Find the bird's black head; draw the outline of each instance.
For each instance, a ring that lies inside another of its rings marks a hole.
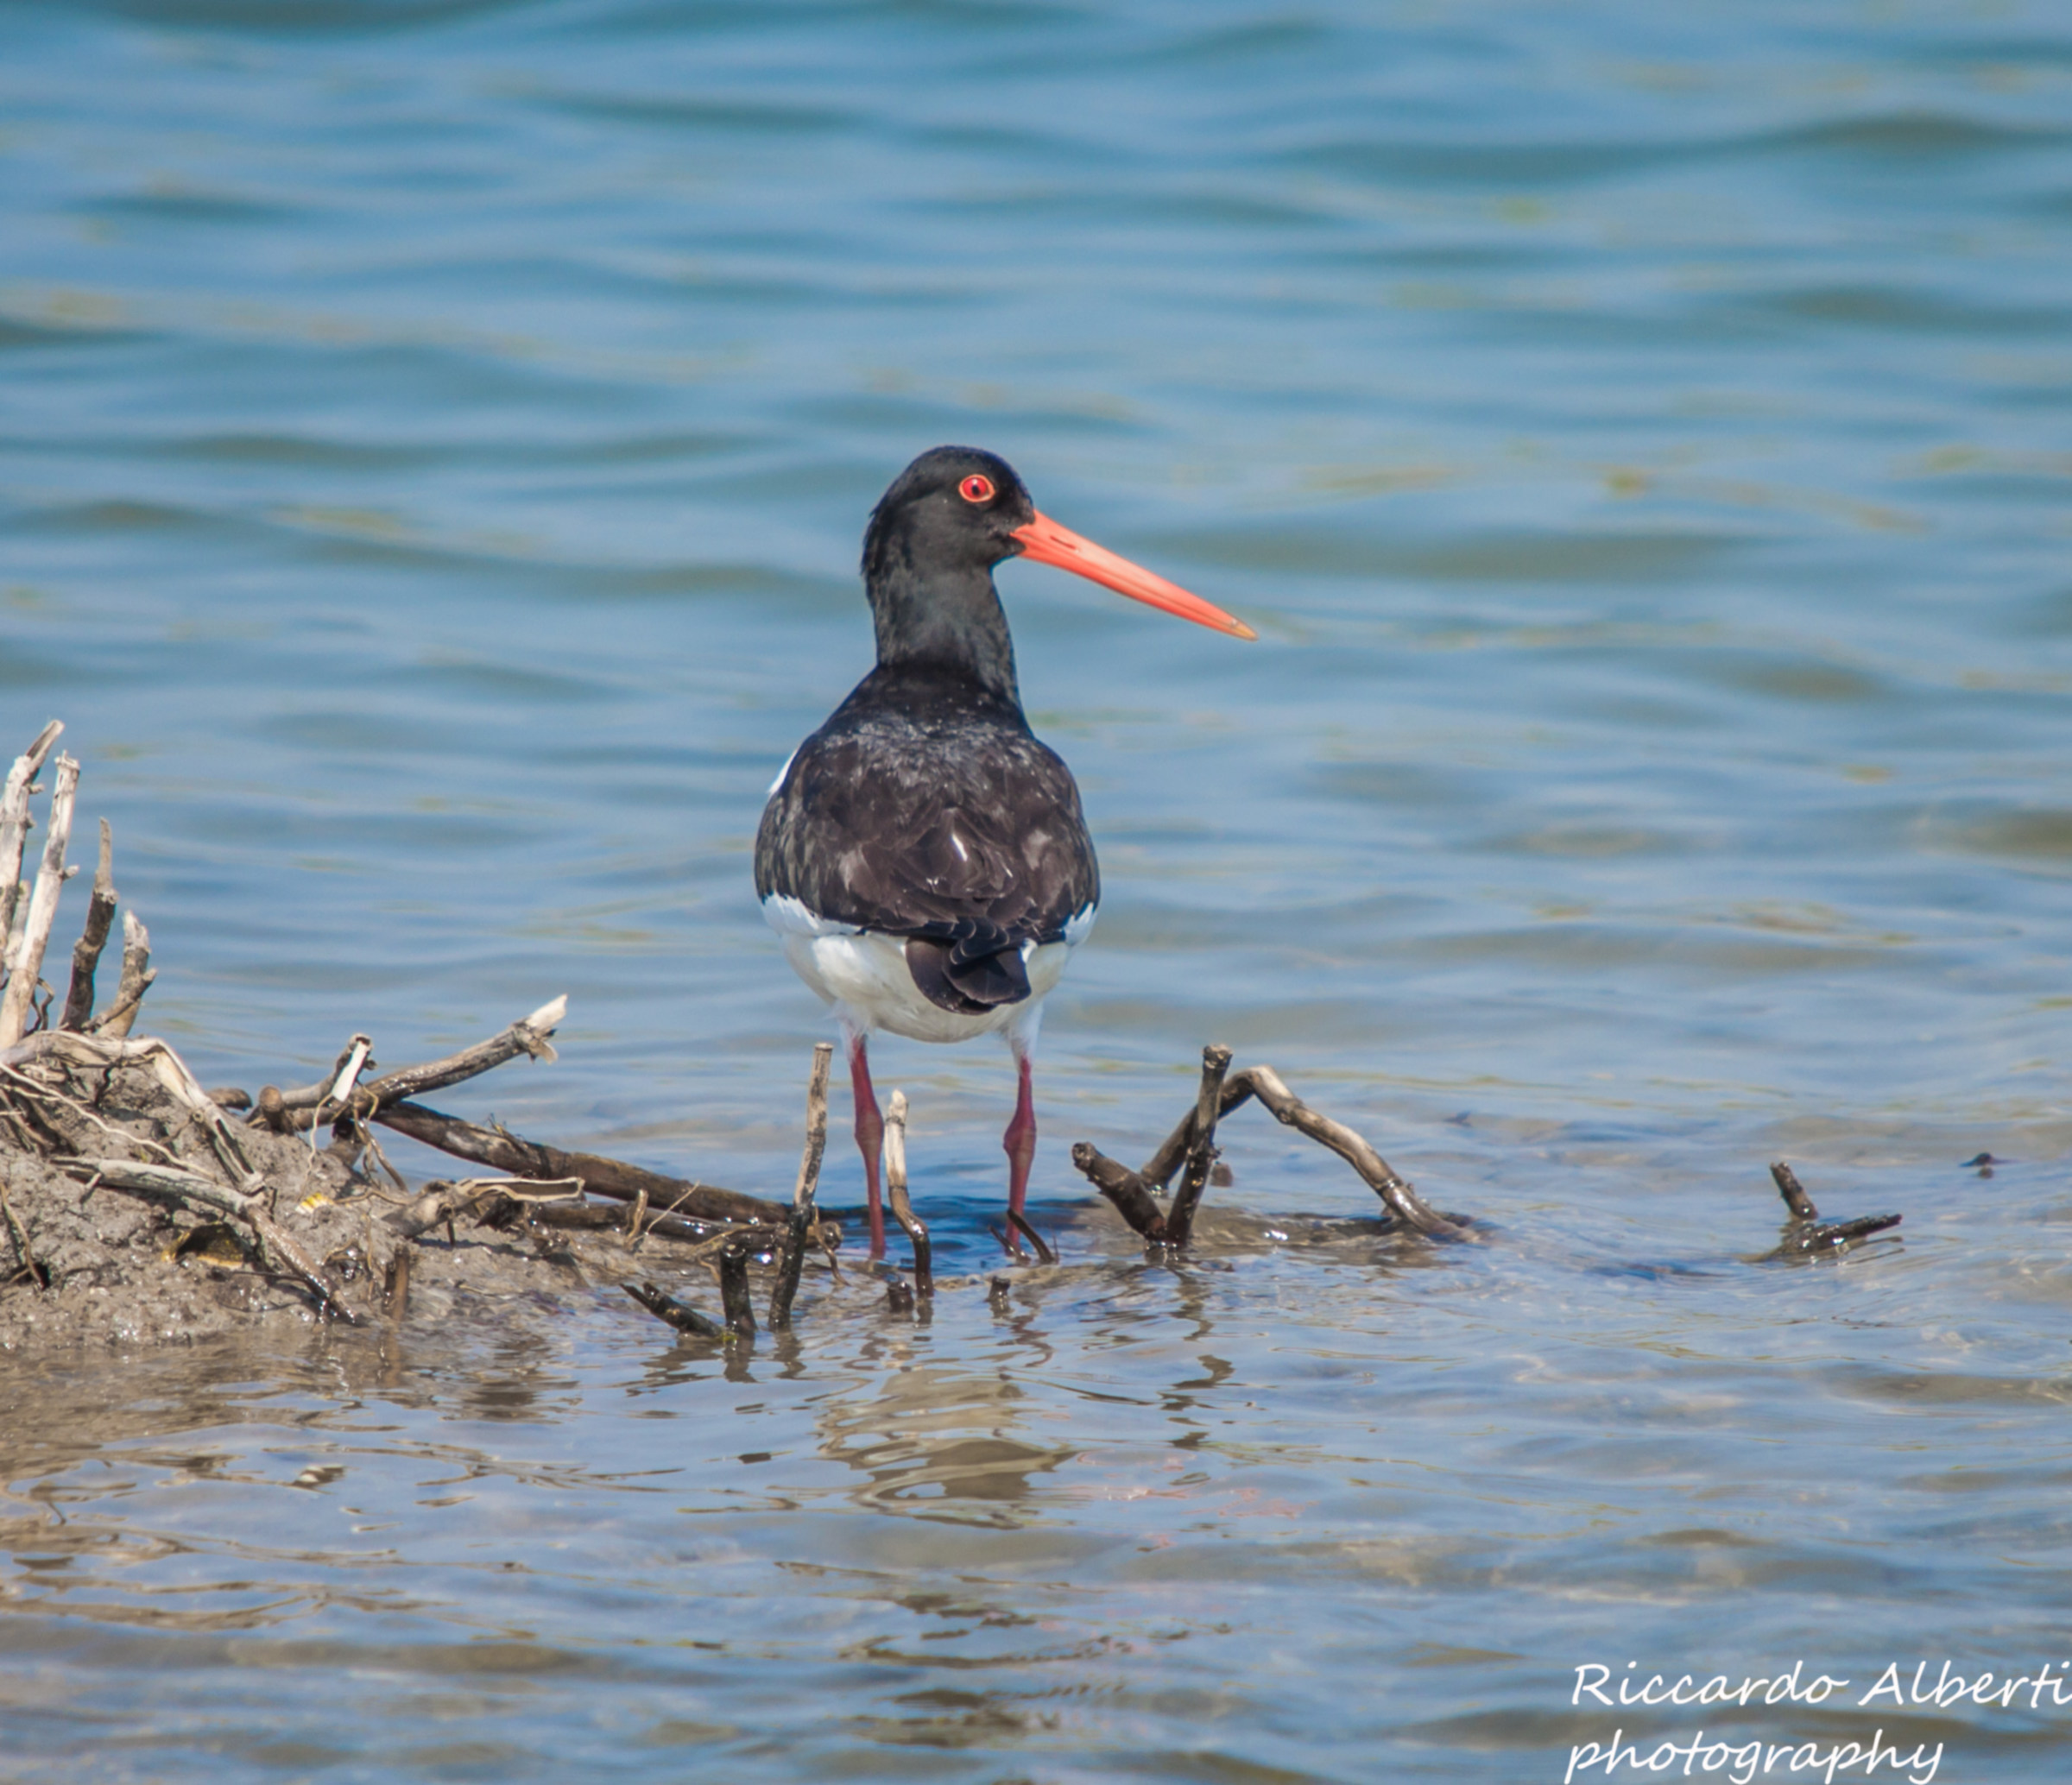
[[[874,510],[864,539],[862,569],[868,584],[887,576],[982,571],[1022,550],[1014,531],[1029,523],[1037,513],[1028,491],[1014,469],[996,455],[976,447],[941,446],[920,455],[894,481]]]
[[[873,512],[864,540],[862,567],[874,614],[879,664],[885,668],[925,665],[976,681],[993,693],[1016,698],[1012,643],[990,574],[993,566],[1024,549],[1014,531],[1034,520],[1037,512],[1026,486],[1010,465],[996,455],[974,447],[944,446],[920,455],[895,479]]]

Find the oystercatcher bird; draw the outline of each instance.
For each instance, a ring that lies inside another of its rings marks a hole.
[[[947,445],[921,455],[891,485],[871,514],[861,565],[875,628],[876,665],[780,773],[761,823],[754,860],[756,892],[795,972],[835,1012],[849,1056],[874,1258],[885,1246],[879,1168],[883,1126],[868,1069],[867,1039],[876,1029],[934,1044],[1002,1034],[1019,1069],[1018,1106],[1002,1141],[1009,1159],[1009,1246],[1020,1219],[1035,1143],[1032,1062],[1044,1000],[1093,925],[1099,897],[1098,866],[1075,782],[1063,760],[1033,735],[1020,702],[1012,641],[991,571],[1014,555],[1071,571],[1153,607],[1247,640],[1257,634],[1222,610],[1042,516],[1014,470],[990,451]]]

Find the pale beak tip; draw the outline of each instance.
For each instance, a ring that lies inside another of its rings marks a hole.
[[[1230,633],[1235,637],[1247,641],[1255,641],[1259,636],[1255,630],[1242,621],[1233,618],[1230,622]]]

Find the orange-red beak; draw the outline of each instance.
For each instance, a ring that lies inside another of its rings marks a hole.
[[[1028,560],[1064,568],[1108,587],[1121,594],[1197,623],[1248,640],[1258,636],[1250,627],[1178,585],[1087,539],[1039,513],[1033,520],[1013,532]]]

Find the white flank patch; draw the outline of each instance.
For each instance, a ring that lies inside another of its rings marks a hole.
[[[792,752],[767,791],[769,797],[774,797],[782,786],[798,753],[797,747]]]
[[[1096,906],[1090,902],[1067,921],[1063,930],[1063,937],[1065,947],[1075,948],[1083,942],[1093,929],[1096,916]]]
[[[861,933],[859,927],[820,917],[792,895],[772,894],[763,901],[762,909],[767,921],[780,936],[812,937],[856,936]]]

